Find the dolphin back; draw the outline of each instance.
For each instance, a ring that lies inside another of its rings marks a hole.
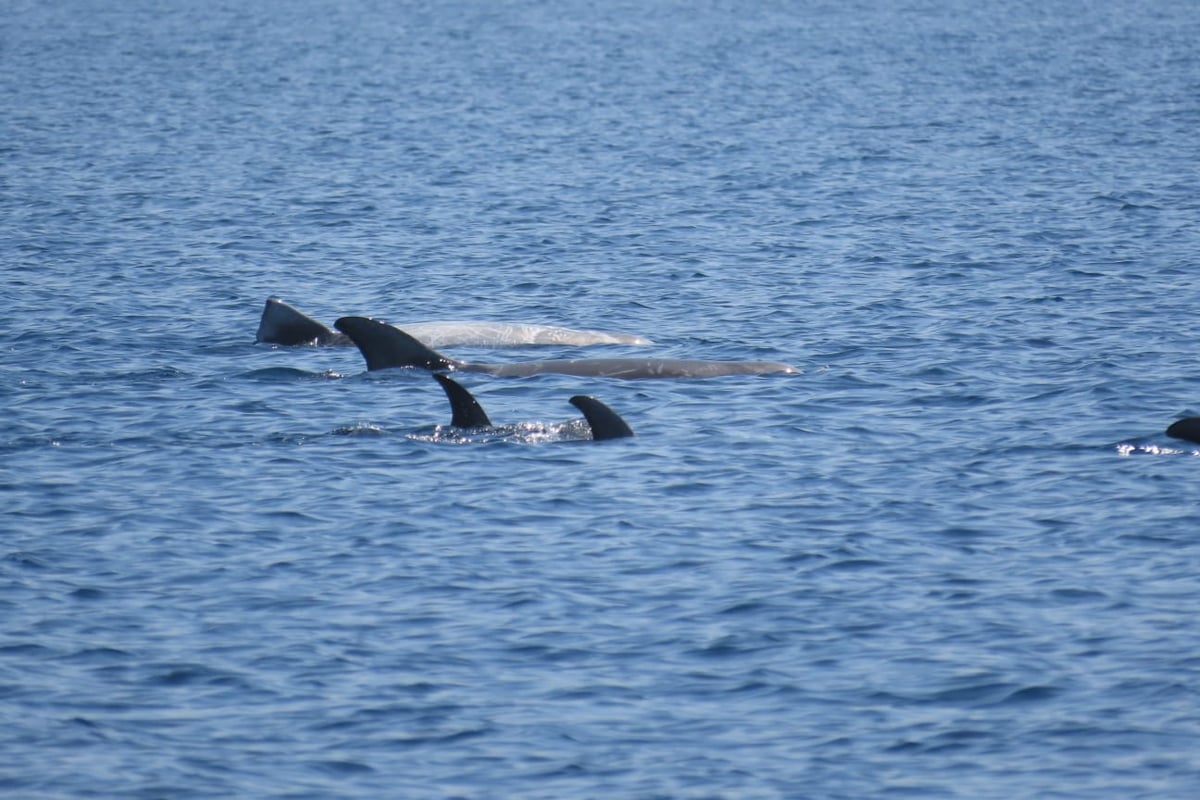
[[[590,396],[577,395],[570,398],[569,402],[581,411],[587,420],[592,430],[592,437],[595,441],[634,436],[634,433],[624,419],[604,403]]]
[[[1166,430],[1166,434],[1171,437],[1188,441],[1195,443],[1200,443],[1200,417],[1187,417],[1179,420],[1170,425]]]
[[[705,378],[733,375],[800,372],[795,367],[778,362],[686,360],[677,359],[639,358],[586,359],[508,362],[501,364],[484,364],[455,361],[439,353],[404,331],[392,325],[368,317],[342,317],[335,322],[335,327],[350,338],[361,352],[370,371],[396,367],[418,367],[434,371],[459,371],[480,372],[502,377],[522,377],[548,373],[633,379],[642,378]]]
[[[344,338],[321,323],[304,314],[276,297],[270,297],[266,301],[256,336],[256,342],[289,345],[320,345],[333,344]]]
[[[451,426],[458,428],[479,428],[492,427],[492,422],[482,407],[471,393],[455,381],[441,373],[433,373],[433,377],[437,380],[445,392],[451,404],[452,416]]]
[[[342,317],[335,322],[335,327],[350,338],[363,355],[369,371],[398,367],[418,367],[434,371],[459,369],[460,365],[438,353],[404,331],[381,321],[364,317]]]

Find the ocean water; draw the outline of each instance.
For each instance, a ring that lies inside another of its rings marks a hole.
[[[0,346],[0,795],[24,798],[1192,798],[1200,785],[1200,451],[1162,434],[1172,419],[1200,413],[1196,273],[1200,252],[1200,13],[1186,0],[821,2],[374,2],[8,1],[0,26],[0,265],[5,311]],[[452,355],[473,360],[632,355],[789,361],[803,374],[650,381],[568,377],[462,378],[496,422],[554,424],[578,418],[567,398],[591,393],[622,413],[638,436],[609,442],[432,436],[450,409],[427,373],[366,370],[354,349],[276,348],[252,342],[263,300],[275,293],[328,324],[344,313],[405,320],[479,318],[618,330],[653,337],[654,347],[462,349]]]

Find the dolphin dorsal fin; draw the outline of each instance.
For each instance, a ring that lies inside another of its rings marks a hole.
[[[1200,443],[1200,417],[1189,417],[1178,420],[1169,426],[1166,431],[1166,435],[1195,443]]]
[[[473,395],[458,383],[441,373],[433,373],[433,377],[437,380],[445,392],[451,404],[452,416],[451,426],[458,428],[472,428],[493,427],[489,417]]]
[[[622,417],[605,404],[593,397],[577,395],[570,398],[569,402],[582,412],[591,427],[593,440],[602,440],[635,436],[634,432]]]
[[[256,337],[256,342],[287,345],[318,344],[333,340],[337,335],[323,324],[309,317],[276,297],[269,297],[265,304]]]
[[[441,355],[402,330],[379,320],[363,317],[342,317],[335,322],[335,327],[350,338],[359,349],[365,359],[368,371],[397,367],[419,367],[431,370],[451,370],[461,368],[460,364]]]

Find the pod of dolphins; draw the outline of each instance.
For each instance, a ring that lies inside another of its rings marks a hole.
[[[392,368],[419,368],[431,371],[450,401],[453,419],[450,427],[465,429],[486,429],[494,426],[473,395],[444,373],[467,372],[506,377],[521,377],[546,373],[629,379],[662,378],[705,378],[731,375],[794,374],[800,370],[781,362],[648,358],[606,358],[562,359],[485,364],[460,361],[445,356],[432,348],[459,345],[505,346],[543,344],[582,346],[600,344],[649,345],[651,340],[635,335],[532,324],[473,321],[412,322],[399,327],[370,317],[343,316],[334,323],[335,331],[275,297],[267,299],[256,336],[256,342],[292,346],[357,346],[369,371]],[[593,441],[634,436],[632,429],[616,412],[595,398],[577,394],[568,401],[583,413],[591,429]]]
[[[398,326],[368,317],[348,316],[337,319],[333,330],[275,297],[267,299],[257,333],[256,342],[293,346],[357,346],[369,371],[398,367],[430,369],[451,403],[453,429],[487,429],[494,426],[475,398],[467,390],[444,373],[469,372],[506,377],[520,377],[548,373],[629,379],[650,378],[702,378],[743,374],[798,373],[795,367],[780,362],[732,361],[649,358],[608,358],[566,359],[485,364],[460,361],[445,356],[432,348],[460,345],[510,346],[551,344],[581,346],[600,344],[651,345],[650,339],[630,334],[523,323],[502,323],[482,321],[439,321],[406,323]],[[617,413],[597,399],[577,394],[568,401],[583,413],[596,440],[634,436],[633,431]],[[1200,445],[1200,417],[1186,417],[1173,422],[1164,432],[1170,437]]]

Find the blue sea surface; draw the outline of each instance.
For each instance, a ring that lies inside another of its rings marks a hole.
[[[0,16],[0,404],[0,794],[17,798],[1195,798],[1200,776],[1200,447],[1164,436],[1173,419],[1200,414],[1196,268],[1200,265],[1200,17],[1191,0],[826,2],[227,0],[10,0]],[[618,410],[638,436],[603,442],[430,436],[451,414],[440,388],[421,370],[368,371],[356,349],[255,345],[258,315],[273,294],[328,324],[349,313],[395,320],[490,319],[623,331],[652,337],[653,347],[457,349],[451,355],[479,362],[620,355],[788,361],[803,373],[682,380],[461,376],[496,422],[554,424],[579,418],[568,397],[591,394]]]

